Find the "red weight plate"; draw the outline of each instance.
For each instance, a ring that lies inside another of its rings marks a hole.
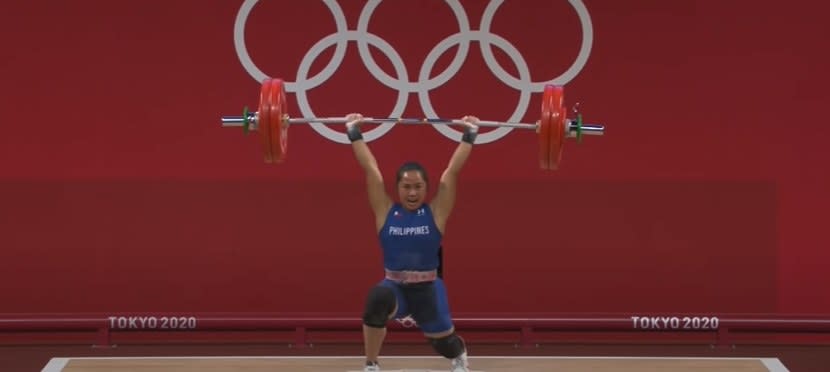
[[[567,137],[567,127],[568,123],[566,110],[564,108],[561,112],[560,130],[559,133],[558,146],[554,147],[552,144],[551,151],[552,151],[551,158],[551,165],[553,169],[558,169],[562,161],[564,149]]]
[[[552,125],[552,101],[553,95],[551,90],[546,85],[541,101],[541,114],[537,130],[537,133],[539,137],[539,154],[540,168],[545,170],[550,168],[550,159],[551,135],[550,133]]]
[[[265,163],[273,163],[270,128],[271,96],[270,92],[272,87],[271,83],[271,79],[267,78],[262,83],[258,110],[257,129],[260,134],[261,141],[263,148],[264,159]]]
[[[550,140],[549,169],[554,170],[558,169],[562,156],[566,134],[566,111],[564,105],[564,88],[561,86],[548,85],[545,89],[546,93],[550,91],[551,99],[549,109],[551,113]]]
[[[272,98],[271,102],[270,123],[271,149],[274,162],[283,162],[287,154],[287,138],[288,124],[286,119],[287,111],[287,107],[286,96],[284,86],[284,82],[280,79],[275,78],[271,80],[272,86],[270,92]]]

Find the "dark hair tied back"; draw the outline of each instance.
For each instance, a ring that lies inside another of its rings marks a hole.
[[[424,167],[420,164],[416,162],[410,161],[400,166],[397,172],[397,177],[396,182],[399,183],[404,173],[410,171],[416,171],[420,172],[425,182],[429,184],[427,173]]]

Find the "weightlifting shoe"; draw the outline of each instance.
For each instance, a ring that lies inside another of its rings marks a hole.
[[[452,363],[451,372],[469,372],[468,365],[467,357],[467,353],[465,351],[463,354],[453,359],[452,358]]]

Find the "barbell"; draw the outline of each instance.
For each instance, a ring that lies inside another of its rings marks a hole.
[[[283,163],[287,154],[288,129],[290,125],[314,123],[329,124],[345,124],[346,117],[300,118],[291,118],[288,114],[286,95],[283,80],[278,78],[265,78],[261,84],[258,110],[250,113],[245,106],[242,116],[225,116],[221,117],[222,127],[242,127],[245,135],[252,131],[259,131],[265,163]],[[544,87],[541,103],[541,118],[535,123],[526,123],[487,121],[478,121],[479,127],[507,127],[534,130],[538,135],[540,168],[548,170],[555,170],[559,167],[566,138],[576,138],[579,143],[584,135],[604,135],[604,126],[597,124],[583,124],[581,114],[577,114],[577,119],[568,119],[564,103],[564,87],[550,84]],[[390,123],[416,125],[462,125],[460,120],[434,118],[369,118],[361,120],[367,123]]]

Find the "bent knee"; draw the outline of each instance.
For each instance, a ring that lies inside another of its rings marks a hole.
[[[464,353],[465,349],[465,343],[462,338],[456,334],[453,330],[450,334],[442,337],[430,337],[429,341],[435,351],[446,358],[452,359],[457,357]]]
[[[454,326],[450,326],[450,328],[445,331],[439,332],[424,332],[424,336],[428,338],[429,339],[436,339],[443,338],[449,336],[454,333],[455,333],[455,329]],[[432,328],[436,328],[438,327],[434,327]]]
[[[363,323],[369,327],[378,328],[384,328],[386,324],[393,316],[397,306],[396,298],[392,289],[384,286],[374,286],[369,292],[366,299],[363,316]]]

